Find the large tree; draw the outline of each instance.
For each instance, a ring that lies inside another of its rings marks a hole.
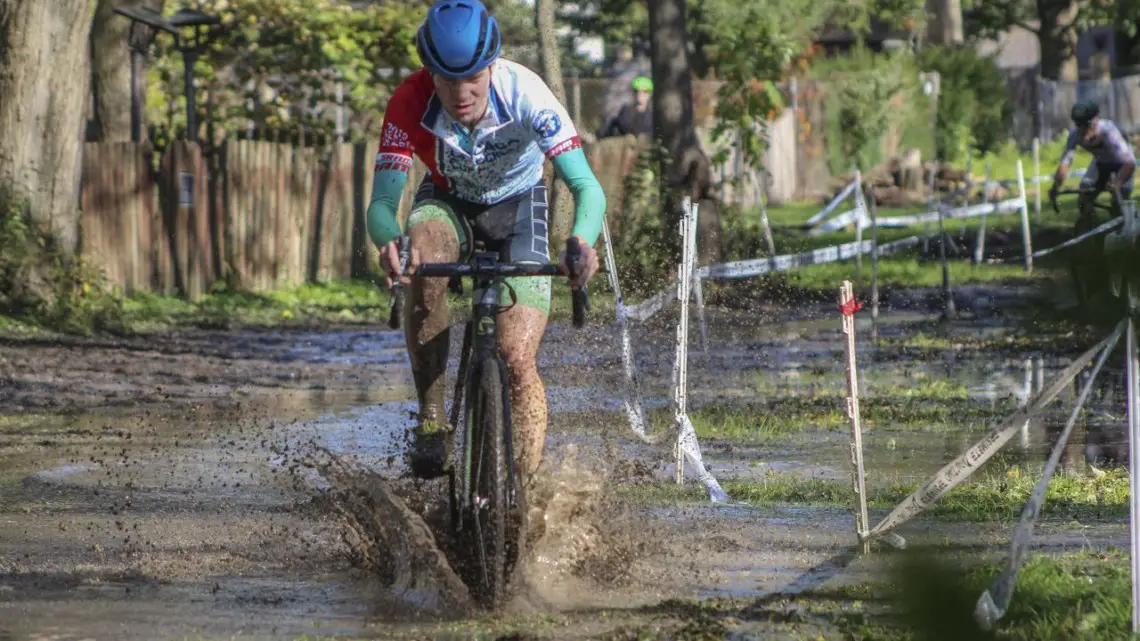
[[[65,257],[74,254],[78,241],[78,196],[81,166],[82,140],[88,95],[88,37],[91,26],[91,3],[87,0],[0,0],[0,191],[8,199],[0,213],[12,212],[13,199],[22,206],[28,221],[48,236],[52,246]]]
[[[652,71],[654,85],[653,100],[655,136],[664,155],[665,209],[670,248],[679,255],[679,239],[672,231],[678,228],[681,198],[686,195],[694,202],[707,199],[711,181],[710,160],[702,149],[695,127],[692,94],[692,82],[687,43],[685,15],[685,0],[649,0],[649,19]],[[719,258],[719,219],[715,206],[702,207],[700,219],[701,257],[705,261]]]
[[[537,35],[539,54],[543,78],[559,102],[566,106],[565,93],[560,62],[554,0],[535,0],[535,24]],[[549,210],[552,234],[551,241],[556,243],[567,237],[571,231],[572,203],[567,186],[559,180],[554,180],[552,194],[549,205]]]
[[[98,0],[90,35],[91,63],[91,83],[93,112],[90,131],[96,140],[109,141],[125,141],[131,138],[131,58],[128,42],[130,22],[126,17],[113,13],[115,7],[142,7],[161,12],[163,0]]]
[[[948,46],[961,44],[964,40],[963,21],[962,10],[960,0],[927,0],[926,5],[928,17],[927,34],[926,40],[930,44],[938,46]]]
[[[968,14],[967,29],[972,36],[993,37],[1007,31],[1012,27],[1019,27],[1035,34],[1039,42],[1041,74],[1046,79],[1059,80],[1065,63],[1074,55],[1081,18],[1078,4],[1071,0],[972,0],[972,7]]]

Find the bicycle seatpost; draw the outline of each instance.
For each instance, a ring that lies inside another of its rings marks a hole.
[[[392,288],[390,302],[390,314],[388,325],[391,329],[399,329],[401,325],[402,311],[404,299],[404,287],[401,279],[407,269],[411,254],[410,239],[406,236],[400,235],[395,239],[399,253],[399,272]]]
[[[585,286],[577,289],[572,289],[572,310],[573,326],[577,328],[583,327],[585,323],[585,313],[589,308],[588,296]],[[580,263],[581,257],[581,247],[577,237],[571,236],[567,241],[567,261],[571,277],[576,280],[585,266]]]

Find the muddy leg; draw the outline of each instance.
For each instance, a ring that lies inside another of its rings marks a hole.
[[[500,314],[498,318],[501,352],[508,365],[511,397],[511,416],[515,459],[519,470],[526,478],[535,473],[541,461],[547,423],[547,406],[544,386],[539,376],[536,361],[537,354],[547,321],[547,314],[538,309],[518,304]]]
[[[442,426],[447,422],[444,407],[446,370],[449,342],[449,312],[446,298],[447,278],[412,278],[410,304],[406,306],[405,336],[419,402],[420,422]],[[459,256],[459,246],[454,228],[448,223],[440,220],[429,220],[414,225],[410,232],[413,250],[417,252],[420,263],[455,262]]]

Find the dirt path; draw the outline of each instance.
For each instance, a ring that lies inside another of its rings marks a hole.
[[[776,603],[735,614],[732,631],[676,600],[723,598],[744,603],[862,580],[878,571],[880,557],[860,558],[852,553],[850,512],[831,508],[645,505],[618,500],[604,491],[611,462],[604,456],[606,438],[629,461],[669,460],[668,450],[635,443],[617,412],[620,368],[616,350],[595,349],[615,339],[610,327],[598,324],[580,332],[558,324],[549,331],[540,362],[553,409],[549,459],[541,490],[542,521],[524,593],[504,617],[471,616],[423,537],[409,536],[403,524],[432,515],[428,504],[377,501],[352,492],[374,481],[369,476],[341,477],[307,467],[313,446],[389,478],[401,474],[402,433],[410,423],[410,375],[398,334],[362,327],[298,331],[183,332],[128,340],[2,341],[0,354],[0,639],[294,638],[300,635],[423,638],[523,632],[558,638],[622,637],[630,630],[684,638],[702,631],[745,638],[842,634],[826,620],[788,621]],[[691,378],[695,403],[750,396],[763,376],[787,379],[790,369],[836,374],[837,328],[823,305],[817,321],[761,326],[746,312],[715,311],[710,353],[694,356]],[[665,402],[671,359],[671,335],[666,326],[639,331],[636,338],[650,404]],[[985,549],[1004,542],[1006,524],[949,524],[923,521],[908,526],[909,541],[945,541]],[[707,442],[706,452],[716,473],[738,475],[747,458],[779,456],[726,442]],[[1111,524],[1080,536],[1078,542],[1121,542],[1127,530]],[[385,485],[402,498],[435,490],[398,481]],[[907,334],[913,313],[884,331]],[[819,473],[821,464],[799,458],[807,474]],[[958,445],[934,443],[936,459]],[[361,557],[382,548],[385,562]],[[668,477],[670,469],[660,467],[646,474]],[[369,518],[380,525],[359,528]]]

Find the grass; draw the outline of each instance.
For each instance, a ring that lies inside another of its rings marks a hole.
[[[858,584],[819,587],[796,593],[778,593],[758,598],[669,599],[648,606],[601,608],[546,614],[485,615],[459,621],[416,625],[389,625],[384,632],[393,638],[535,639],[590,638],[618,641],[661,639],[717,639],[758,636],[811,640],[840,638],[864,641],[1111,641],[1130,639],[1130,574],[1127,550],[1104,548],[1054,555],[1030,555],[1021,568],[1010,608],[991,632],[980,630],[972,621],[973,606],[982,591],[989,588],[1003,566],[976,563],[933,549],[911,550],[888,557],[894,560],[881,578]],[[296,641],[315,641],[328,637],[304,635]]]
[[[842,431],[849,427],[842,392],[808,397],[784,395],[776,396],[765,401],[746,404],[718,404],[705,406],[688,413],[699,438],[706,439],[721,439],[739,442],[760,442],[808,430]],[[861,414],[864,424],[869,426],[924,430],[957,428],[966,424],[992,420],[1007,408],[995,409],[989,405],[971,401],[963,397],[947,398],[948,394],[938,395],[924,393],[920,388],[928,384],[937,385],[945,381],[914,381],[915,389],[900,388],[900,393],[880,393],[860,400]],[[664,426],[671,422],[672,415],[662,410],[653,414],[654,423]],[[950,382],[952,387],[957,388],[959,383]]]
[[[310,284],[260,293],[237,291],[220,287],[193,302],[177,296],[141,292],[122,297],[123,324],[128,332],[145,333],[178,328],[304,327],[333,324],[386,325],[389,313],[389,295],[387,289],[367,279],[333,281],[323,284]],[[23,319],[0,315],[0,335],[17,337],[43,333],[43,329]],[[552,318],[556,321],[569,320],[571,307],[569,289],[556,283],[552,293]],[[612,296],[606,296],[606,288],[594,287],[601,290],[591,297],[590,319],[599,319],[613,316]],[[465,296],[451,296],[450,301],[453,317],[457,322],[466,316],[470,298],[470,288],[468,284]],[[604,286],[604,277],[594,281]]]
[[[1028,499],[1039,476],[1039,470],[1028,473],[1016,466],[1001,473],[983,476],[954,489],[928,510],[927,514],[943,520],[977,522],[1015,519]],[[1102,476],[1083,477],[1056,475],[1051,480],[1041,515],[1055,518],[1078,519],[1119,518],[1128,514],[1129,478],[1125,469],[1108,471]],[[726,480],[721,483],[732,500],[755,505],[782,505],[844,507],[853,505],[855,498],[849,482],[818,478],[807,478],[791,473],[777,473],[769,470],[762,481]],[[619,492],[638,503],[663,504],[678,502],[700,502],[708,499],[704,489],[695,485],[678,486],[671,483],[648,483],[622,487]],[[890,510],[917,488],[911,484],[897,484],[868,492],[869,507]]]

